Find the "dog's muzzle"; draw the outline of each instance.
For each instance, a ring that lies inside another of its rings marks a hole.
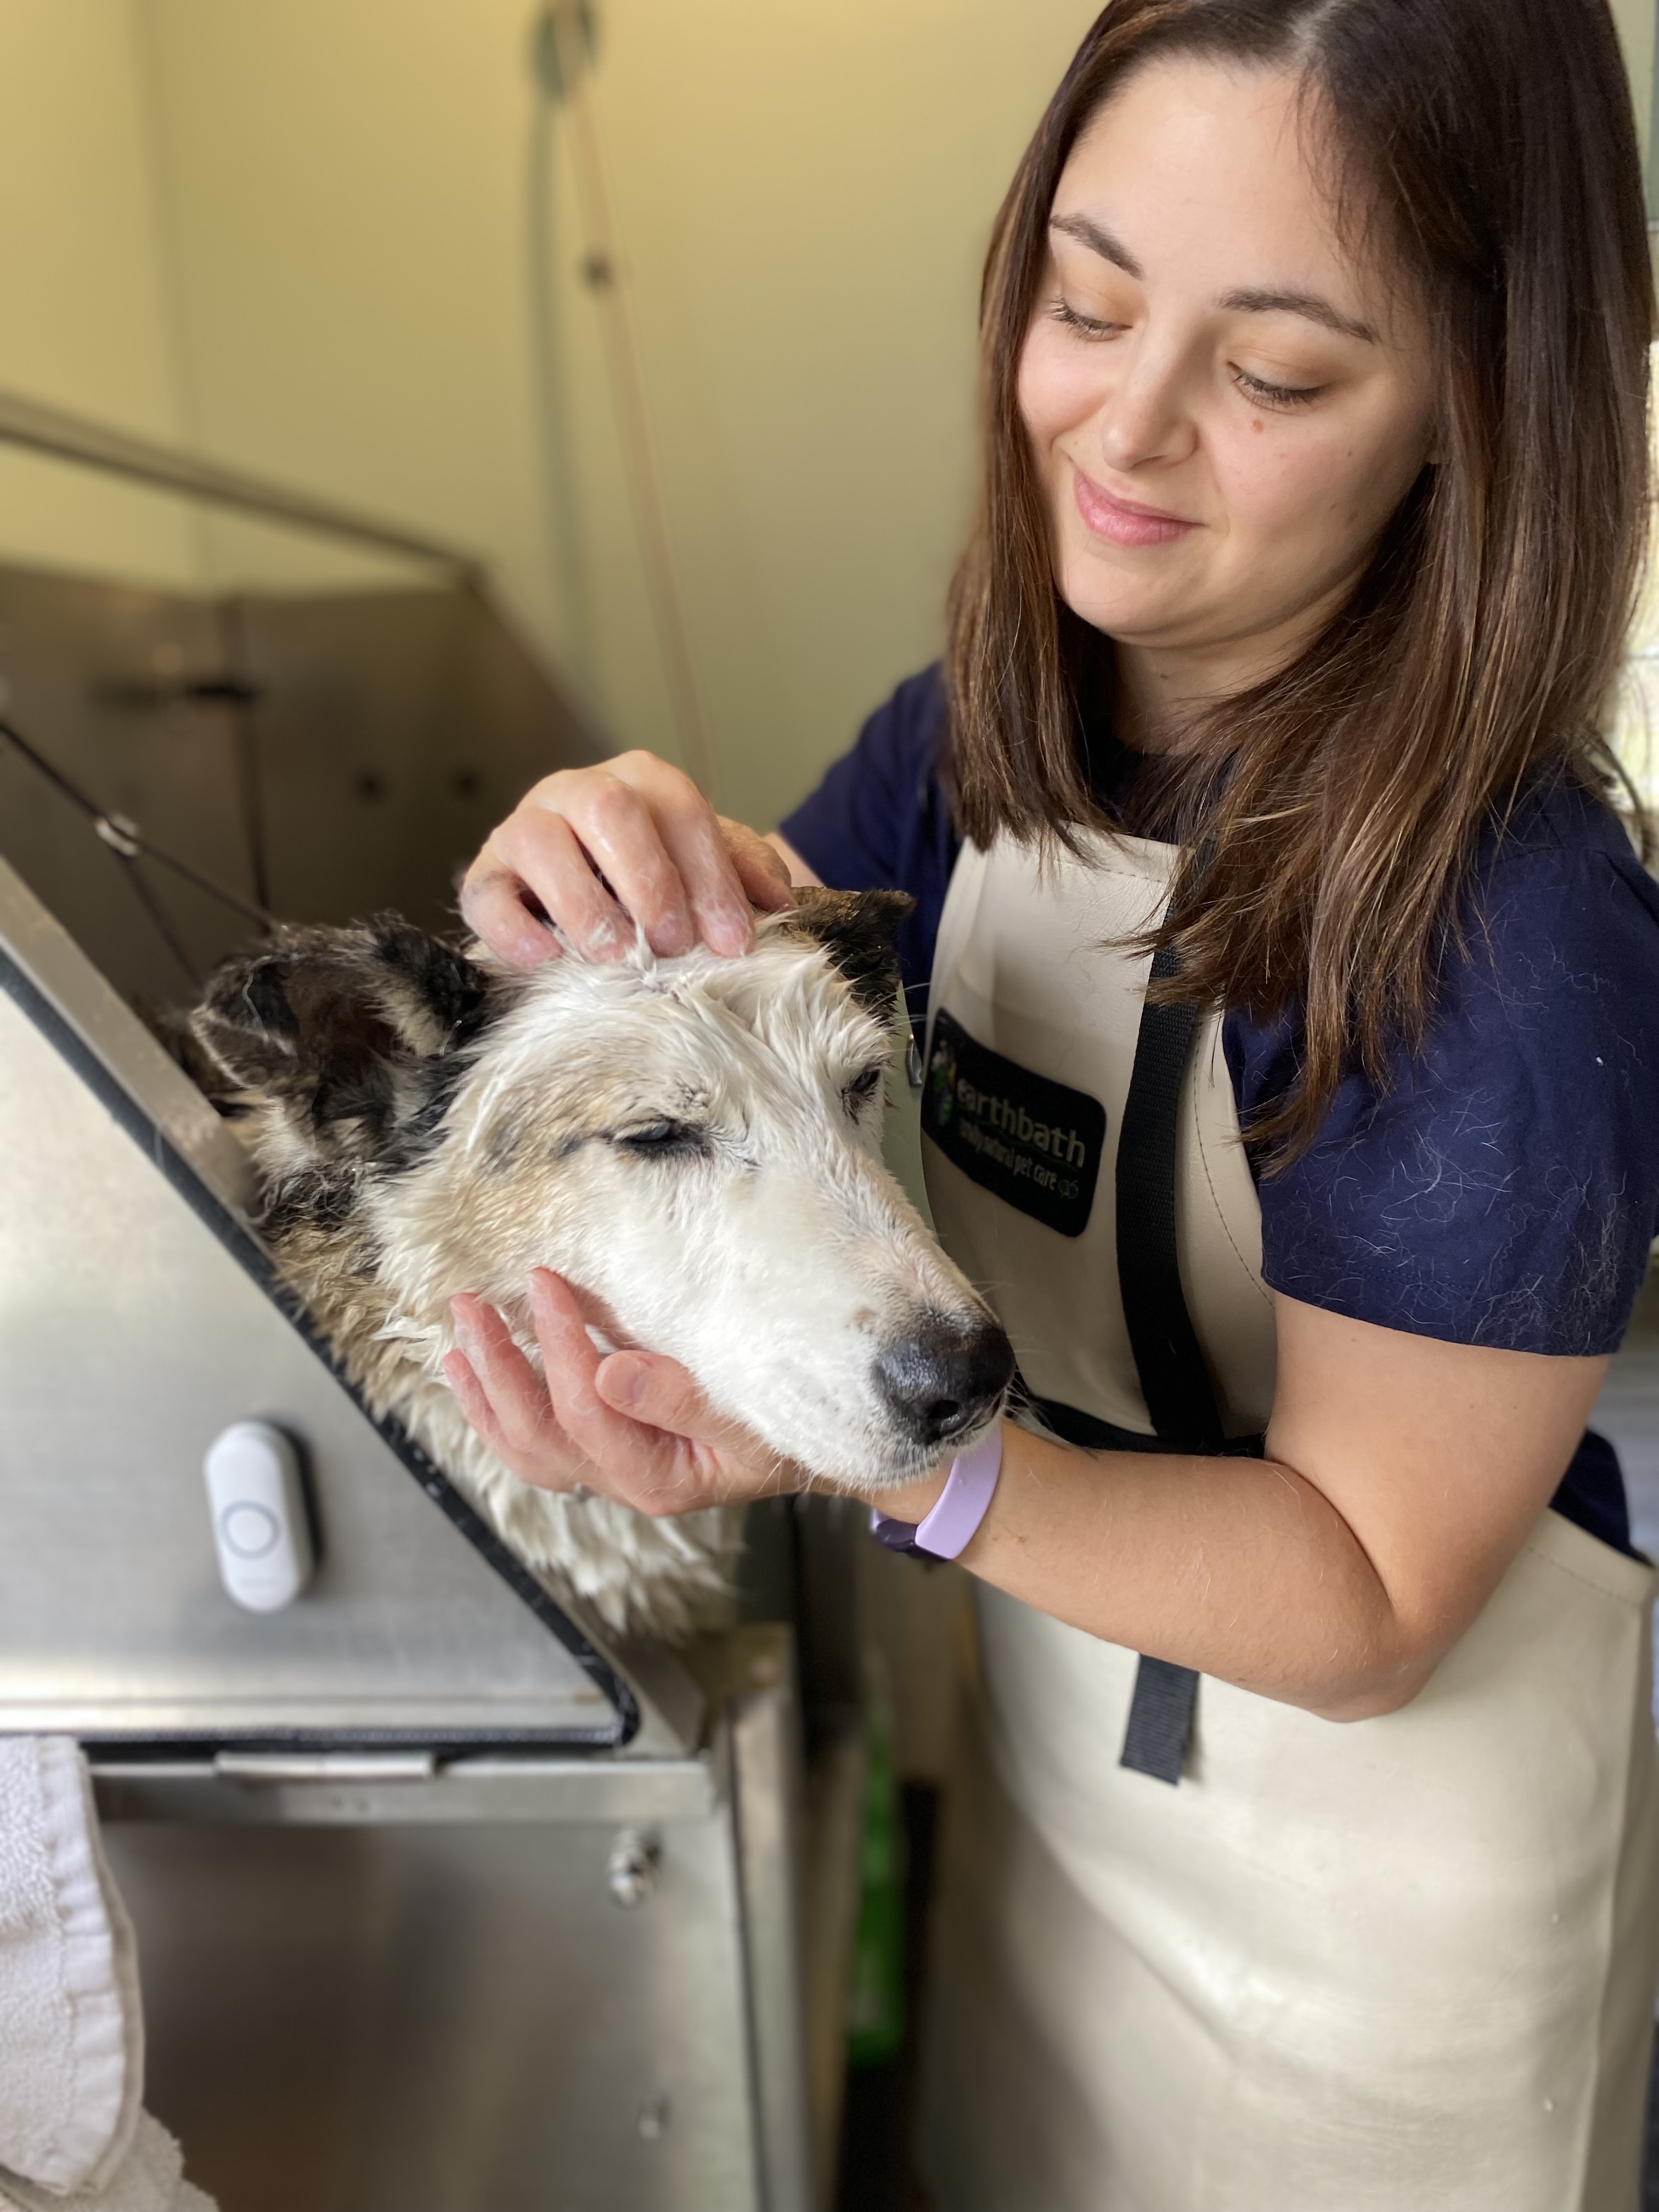
[[[875,1364],[878,1389],[906,1440],[930,1449],[942,1449],[959,1437],[968,1435],[983,1420],[1006,1393],[1014,1372],[1014,1352],[1002,1328],[989,1317],[968,1323],[936,1311],[926,1311],[912,1332],[890,1340],[878,1354]]]

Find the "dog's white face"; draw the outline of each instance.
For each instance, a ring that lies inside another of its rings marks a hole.
[[[279,1212],[319,1183],[343,1189],[354,1234],[368,1232],[378,1279],[434,1361],[448,1345],[447,1298],[473,1290],[501,1306],[528,1345],[527,1282],[532,1267],[552,1267],[588,1296],[606,1335],[683,1361],[720,1409],[819,1478],[868,1489],[906,1481],[973,1440],[1000,1407],[1012,1354],[983,1302],[939,1249],[880,1159],[892,1001],[885,961],[872,957],[872,936],[893,923],[842,907],[843,939],[812,938],[788,920],[763,923],[753,953],[657,960],[644,952],[601,968],[559,958],[528,977],[507,973],[477,953],[461,964],[478,986],[473,1010],[453,1020],[452,1000],[392,957],[365,1001],[363,960],[286,973],[282,1001],[300,1021],[287,1059],[263,988],[219,991],[199,1031],[259,1109],[259,1147]],[[267,1056],[263,1079],[248,1083],[250,1014]]]
[[[541,969],[495,1027],[446,1115],[448,1140],[411,1172],[376,1187],[368,1212],[401,1301],[421,1312],[465,1285],[521,1318],[530,1270],[550,1267],[596,1300],[605,1334],[681,1360],[720,1409],[817,1476],[863,1486],[909,1480],[982,1428],[1007,1379],[1006,1358],[984,1305],[932,1239],[879,1158],[890,1031],[851,994],[822,949],[772,928],[748,957],[632,958],[599,968],[561,959]]]

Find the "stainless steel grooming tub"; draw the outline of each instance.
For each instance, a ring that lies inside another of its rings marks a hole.
[[[148,2102],[183,2141],[190,2174],[236,2212],[807,2212],[830,2187],[862,1772],[846,1527],[780,1505],[760,1515],[744,1626],[681,1653],[624,1647],[518,1561],[395,1425],[373,1420],[276,1285],[247,1216],[240,1151],[133,1009],[188,997],[189,975],[249,934],[247,923],[170,883],[171,946],[84,819],[0,747],[0,1729],[73,1735],[92,1758],[109,1855],[137,1925],[149,2030]],[[238,894],[304,919],[343,920],[388,902],[441,927],[450,868],[533,775],[586,752],[583,732],[474,586],[228,603],[0,568],[0,661],[7,712],[56,764]],[[247,1418],[274,1425],[300,1446],[319,1565],[303,1596],[272,1613],[243,1611],[220,1586],[202,1462],[213,1437]],[[803,1726],[798,1627],[811,1647]]]
[[[279,1291],[238,1204],[237,1155],[213,1113],[14,872],[0,866],[0,1729],[65,1731],[89,1747],[114,1869],[137,1923],[150,2030],[150,2104],[182,2137],[191,2170],[231,2212],[591,2212],[805,2210],[815,2197],[803,1964],[803,1772],[788,1626],[750,1626],[678,1658],[620,1646],[513,1559],[408,1438],[369,1417]],[[245,1613],[219,1587],[200,1462],[213,1435],[252,1415],[303,1443],[322,1556],[311,1590],[280,1613]],[[834,2021],[834,1942],[820,1993]]]
[[[370,1418],[278,1289],[240,1208],[237,1154],[210,1108],[9,866],[0,870],[0,1730],[70,1733],[92,1755],[112,1860],[138,1926],[150,2032],[149,2099],[228,2212],[599,2212],[805,2210],[815,2192],[803,1940],[803,1781],[792,1632],[784,1624],[750,1626],[680,1657],[621,1646],[514,1560],[406,1437]],[[210,1438],[246,1416],[275,1424],[303,1445],[321,1558],[311,1589],[282,1612],[246,1613],[220,1588],[201,1467]],[[848,1899],[854,1825],[842,1788],[827,1887]],[[834,2062],[836,1941],[818,1978],[823,2083]]]

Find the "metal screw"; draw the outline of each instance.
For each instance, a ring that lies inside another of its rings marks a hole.
[[[671,2106],[666,2097],[653,2097],[646,2100],[640,2107],[637,2123],[638,2135],[643,2142],[654,2142],[660,2140],[667,2130],[671,2115]]]
[[[612,1843],[607,1861],[606,1882],[612,1900],[620,1907],[630,1910],[644,1902],[654,1887],[661,1848],[657,1838],[644,1832],[630,1829],[622,1831]]]

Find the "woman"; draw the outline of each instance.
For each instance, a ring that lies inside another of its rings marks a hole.
[[[953,592],[945,665],[904,686],[773,843],[797,879],[909,889],[908,980],[932,984],[923,1114],[929,1193],[944,1241],[998,1305],[1035,1409],[993,1449],[879,1504],[896,1541],[959,1554],[977,1581],[982,1679],[938,1941],[929,2149],[941,2208],[1354,2212],[1362,2206],[1601,2212],[1633,2203],[1659,1932],[1659,1822],[1647,1663],[1650,1570],[1632,1552],[1618,1469],[1584,1425],[1659,1229],[1659,896],[1607,805],[1595,723],[1626,624],[1645,508],[1644,399],[1652,306],[1632,118],[1604,0],[1115,0],[1090,33],[1030,146],[998,222],[984,289],[985,499]],[[550,956],[535,903],[597,959],[641,925],[659,951],[745,942],[749,908],[787,898],[771,856],[660,763],[639,755],[544,783],[493,838],[468,878],[466,914],[507,959]],[[771,1486],[774,1469],[662,1359],[592,1351],[567,1289],[538,1279],[545,1389],[486,1309],[463,1298],[452,1377],[471,1417],[526,1480],[588,1484],[664,1512]],[[1021,1129],[1049,1132],[1042,1190]]]

